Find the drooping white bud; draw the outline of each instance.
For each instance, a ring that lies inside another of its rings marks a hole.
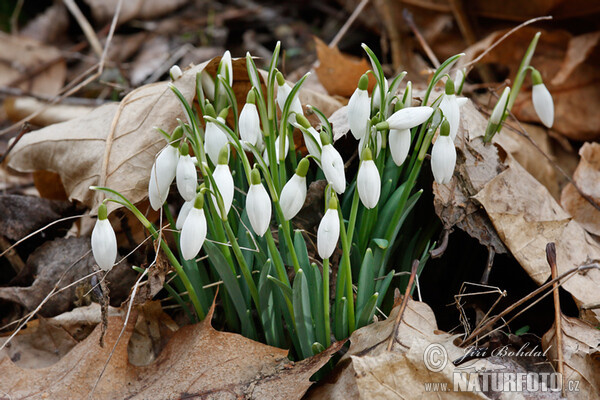
[[[332,186],[336,193],[340,194],[344,192],[346,187],[344,164],[342,157],[329,141],[329,139],[325,133],[322,133],[321,140],[323,144],[321,156],[321,166],[326,179]]]
[[[455,139],[457,134],[460,122],[460,110],[454,90],[454,83],[450,78],[446,82],[446,90],[439,107],[442,111],[444,116],[450,124],[450,135],[453,140]]]
[[[215,83],[212,77],[204,69],[201,73],[201,83],[202,87],[205,97],[211,101],[214,101]]]
[[[262,134],[261,131],[259,114],[255,102],[255,96],[253,91],[249,91],[247,98],[247,101],[242,110],[239,117],[239,130],[242,143],[247,142],[256,147],[260,142]]]
[[[171,79],[174,81],[178,79],[183,75],[182,71],[178,65],[174,65],[170,68],[169,72]]]
[[[361,162],[357,176],[357,187],[360,199],[363,204],[367,209],[371,209],[375,207],[379,200],[381,188],[381,178],[378,170],[372,158],[371,149],[367,148],[363,152],[363,161]]]
[[[221,130],[219,126],[211,122],[207,122],[205,132],[205,149],[206,153],[215,166],[218,162],[219,154],[222,148],[228,143],[228,139],[225,133]],[[225,124],[225,119],[220,116],[216,119]]]
[[[270,223],[272,210],[270,198],[266,190],[260,180],[260,174],[257,169],[253,169],[251,176],[251,184],[246,197],[246,210],[251,226],[256,234],[262,237],[269,227]]]
[[[277,92],[277,103],[280,109],[283,111],[286,102],[293,88],[284,80],[282,73],[278,72],[276,78],[278,83]],[[292,113],[303,115],[303,111],[302,106],[297,93],[291,103],[289,111],[290,115],[288,119],[289,123],[293,123],[296,119]]]
[[[230,51],[226,50],[223,55],[220,61],[218,69],[218,74],[224,78],[229,83],[229,87],[233,85],[233,74],[232,59]]]
[[[506,109],[507,104],[510,91],[510,87],[506,87],[503,92],[501,96],[495,106],[490,117],[489,122],[495,125],[499,124],[501,120]]]
[[[319,225],[317,233],[317,248],[320,258],[325,259],[331,257],[337,245],[340,233],[340,224],[337,206],[337,200],[333,197],[330,201],[328,209],[326,212]]]
[[[197,173],[193,158],[188,153],[188,147],[186,143],[181,150],[181,155],[178,162],[176,172],[176,182],[178,191],[184,200],[189,201],[194,199],[196,195],[197,183]]]
[[[460,68],[456,70],[456,71],[454,79],[454,88],[455,94],[461,95],[459,94],[461,94],[465,79],[465,70]]]
[[[406,107],[401,109],[393,114],[385,121],[377,124],[377,129],[398,129],[396,130],[410,129],[423,123],[430,117],[433,112],[433,108],[426,106],[421,106],[419,107]]]
[[[190,201],[186,201],[182,206],[178,215],[176,223],[176,229],[180,230],[183,226],[185,220],[189,214],[190,210],[194,207],[195,197],[194,199]]]
[[[367,91],[368,81],[368,77],[365,73],[360,79],[357,88],[350,98],[347,107],[348,123],[354,137],[359,140],[365,136],[367,132],[367,128],[370,117],[370,99]]]
[[[178,163],[179,153],[178,149],[171,145],[169,145],[161,150],[157,156],[151,170],[149,185],[149,198],[151,206],[154,210],[160,209],[168,197],[169,188],[175,177]]]
[[[546,127],[551,128],[554,120],[554,103],[551,94],[543,83],[540,72],[535,69],[532,73],[533,86],[532,89],[532,100],[534,108],[541,121]]]
[[[234,193],[234,180],[227,162],[228,162],[228,148],[224,147],[221,151],[218,164],[213,173],[213,178],[221,195],[226,215],[228,214],[232,204]],[[214,194],[211,196],[217,210],[219,209],[217,200]]]
[[[389,133],[389,145],[392,157],[394,162],[397,166],[401,166],[407,158],[410,149],[411,141],[411,133],[409,129],[399,130],[391,129]]]
[[[308,120],[302,115],[296,115],[296,127],[303,128],[302,131],[304,141],[309,154],[318,159],[320,159],[321,155],[322,141],[321,143],[320,134],[310,124]]]
[[[98,209],[98,218],[92,232],[91,241],[92,252],[95,260],[98,265],[102,270],[107,271],[111,270],[117,257],[117,243],[115,233],[107,217],[107,211],[106,206],[103,202]]]
[[[206,238],[207,232],[207,223],[203,207],[203,195],[199,193],[194,201],[194,205],[190,211],[182,226],[180,238],[180,245],[182,256],[185,260],[193,260],[198,254]]]
[[[373,102],[374,108],[375,108],[379,109],[381,105],[381,99],[379,85],[376,85],[372,95],[373,97]],[[384,96],[386,95],[389,88],[389,84],[388,84],[387,80],[384,79],[384,85],[385,91]]]
[[[449,183],[453,175],[456,159],[456,150],[452,139],[449,134],[450,127],[448,122],[444,121],[440,129],[440,134],[433,146],[431,154],[431,166],[435,181],[439,184],[445,184]]]
[[[309,165],[309,160],[306,157],[299,162],[296,172],[283,188],[280,197],[279,201],[285,220],[290,220],[300,211],[305,201],[307,193],[306,180],[306,175]]]

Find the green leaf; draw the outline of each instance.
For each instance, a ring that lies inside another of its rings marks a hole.
[[[375,277],[373,261],[374,261],[372,251],[370,248],[366,250],[360,270],[359,274],[356,301],[356,311],[357,315],[361,315],[361,311],[374,292],[375,286]]]
[[[347,301],[346,297],[342,297],[340,301],[337,303],[335,313],[335,336],[337,340],[341,340],[348,337],[348,331],[347,308]]]
[[[377,301],[377,307],[381,307],[382,302],[385,296],[394,276],[395,272],[394,270],[391,270],[385,277],[383,280],[377,281],[381,283],[377,291],[379,294]]]
[[[293,300],[293,290],[286,284],[280,280],[273,276],[269,275],[268,274],[267,279],[275,284],[281,289],[282,293],[285,297],[291,301]]]
[[[312,317],[310,313],[310,306],[309,295],[305,276],[303,270],[299,269],[295,277],[293,285],[293,305],[296,327],[301,350],[304,358],[307,358],[313,355],[312,349],[312,345],[315,341]]]
[[[357,329],[361,327],[365,326],[372,320],[376,307],[379,294],[375,292],[368,300],[359,316],[357,324]]]

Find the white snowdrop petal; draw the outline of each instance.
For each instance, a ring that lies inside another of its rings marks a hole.
[[[249,220],[253,229],[256,234],[262,237],[269,227],[271,218],[271,203],[269,195],[262,184],[252,184],[249,189],[246,199],[246,209]]]
[[[406,159],[410,150],[411,140],[411,133],[409,129],[399,130],[391,129],[389,133],[389,144],[392,157],[393,161],[397,166],[401,166]]]
[[[375,207],[379,200],[381,188],[381,180],[378,169],[373,160],[366,160],[362,162],[357,175],[357,184],[360,200],[366,208],[371,209]]]
[[[278,84],[277,93],[277,103],[281,111],[283,111],[287,99],[291,92],[292,88],[289,84],[285,83],[280,86]],[[290,115],[287,122],[292,123],[296,121],[296,119],[293,113],[296,114],[303,115],[303,111],[302,106],[297,93],[292,102],[289,111]]]
[[[184,202],[184,203],[181,208],[177,218],[176,225],[176,229],[181,230],[186,219],[194,205],[195,199],[196,198],[192,199],[192,200]]]
[[[319,133],[311,126],[308,129],[309,132],[314,141],[309,138],[307,134],[303,132],[304,141],[309,154],[316,158],[320,159],[321,153],[322,144]]]
[[[195,166],[192,157],[188,155],[184,156],[181,156],[177,165],[176,174],[176,182],[178,191],[184,200],[189,201],[194,199],[196,195],[197,183],[197,175]]]
[[[499,123],[504,113],[509,96],[510,92],[510,88],[506,87],[503,92],[500,98],[496,104],[494,108],[490,117],[490,123],[495,125]]]
[[[554,106],[552,97],[550,93],[544,84],[535,84],[532,89],[532,100],[534,108],[537,114],[541,121],[546,127],[551,128],[553,124],[554,118]]]
[[[169,73],[171,77],[174,81],[178,79],[183,75],[182,71],[179,66],[175,65],[174,65],[170,68]]]
[[[449,183],[453,175],[456,159],[456,151],[452,139],[448,136],[439,136],[433,146],[431,154],[431,166],[435,181],[439,184],[445,184]]]
[[[285,219],[289,220],[296,216],[301,209],[307,196],[306,178],[295,174],[286,184],[282,190],[279,202]]]
[[[367,127],[370,116],[370,101],[367,90],[362,90],[357,88],[349,100],[347,108],[348,122],[349,126],[354,137],[358,140],[365,136],[367,132]]]
[[[399,130],[406,129],[410,129],[423,123],[430,117],[433,112],[433,108],[426,106],[422,106],[418,107],[407,107],[395,112],[387,119],[390,129],[395,129]]]
[[[185,221],[181,230],[180,241],[180,246],[183,259],[190,260],[195,259],[199,252],[206,238],[207,230],[207,224],[203,208],[199,209],[192,207]]]
[[[222,197],[225,210],[226,214],[228,214],[232,204],[234,193],[234,184],[233,177],[230,170],[228,165],[224,164],[218,164],[213,173],[213,177],[217,186]],[[217,200],[215,196],[211,194],[212,201],[214,202],[216,209],[218,209]]]
[[[255,104],[250,103],[246,103],[243,108],[240,114],[239,121],[239,128],[240,136],[243,141],[248,142],[254,146],[258,146],[257,145],[261,136],[260,121],[259,115]]]
[[[448,121],[450,125],[450,135],[454,141],[457,134],[460,122],[460,109],[457,100],[456,95],[444,95],[439,107],[442,111],[444,116]]]
[[[338,213],[336,209],[328,209],[325,214],[319,225],[317,233],[317,247],[319,255],[322,259],[329,258],[333,253],[337,246],[338,238],[339,240],[340,229]]]
[[[117,256],[117,245],[116,236],[112,227],[108,219],[102,220],[98,219],[92,232],[91,239],[92,252],[96,262],[101,269],[108,272],[113,266]]]
[[[212,101],[214,100],[215,84],[215,83],[212,77],[205,71],[204,70],[201,74],[201,82],[202,88],[206,98]]]
[[[344,163],[342,158],[338,151],[330,144],[323,146],[321,157],[321,165],[326,179],[332,186],[336,193],[340,194],[345,191],[346,183],[345,178]]]
[[[168,195],[170,186],[175,178],[178,163],[179,153],[178,149],[170,145],[168,145],[158,154],[151,171],[151,176],[149,182],[149,197],[151,205],[154,210],[158,210],[166,200]]]
[[[215,166],[218,162],[218,157],[221,150],[228,142],[227,136],[225,134],[215,123],[208,122],[206,126],[205,135],[205,149],[206,153]]]

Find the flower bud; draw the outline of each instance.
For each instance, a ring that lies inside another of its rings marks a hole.
[[[181,150],[181,155],[178,162],[176,172],[176,182],[178,191],[184,200],[189,201],[195,198],[197,186],[197,173],[193,158],[188,154],[189,150],[189,146],[186,143]]]
[[[262,237],[269,227],[271,218],[271,202],[268,194],[261,182],[259,171],[255,168],[252,172],[251,177],[251,184],[246,199],[246,210],[248,218],[255,233]]]
[[[215,83],[212,77],[204,69],[201,73],[200,77],[203,93],[204,91],[205,96],[208,100],[212,101],[214,100],[215,88]]]
[[[218,163],[213,173],[213,178],[221,195],[226,215],[220,217],[224,218],[228,214],[232,204],[234,193],[234,183],[232,174],[228,165],[228,146],[224,146],[220,153]],[[212,198],[216,209],[219,210],[217,199],[213,193]]]
[[[308,131],[308,135],[306,132],[302,131],[305,144],[309,154],[318,159],[320,159],[321,155],[322,141],[321,143],[320,135],[310,124],[308,120],[302,115],[296,113],[296,122]]]
[[[278,85],[277,92],[277,103],[280,109],[283,111],[286,101],[292,90],[292,88],[285,80],[280,72],[277,72],[276,77]],[[290,114],[294,113],[299,115],[303,115],[303,111],[302,106],[297,93],[292,101],[289,110]],[[287,122],[292,123],[296,120],[291,114]]]
[[[178,149],[171,145],[169,145],[160,151],[152,167],[149,182],[149,198],[151,206],[154,210],[160,209],[168,197],[169,188],[175,177],[178,163],[179,153]]]
[[[396,130],[410,129],[427,121],[433,112],[433,108],[426,106],[422,106],[418,107],[405,107],[391,115],[386,121],[377,124],[377,130],[388,129],[398,129]]]
[[[411,141],[411,133],[409,129],[405,129],[401,130],[391,129],[389,133],[389,145],[393,161],[397,166],[401,166],[407,158],[410,149]]]
[[[373,160],[371,149],[367,148],[363,152],[363,160],[360,165],[357,177],[357,187],[360,199],[363,204],[367,209],[371,209],[375,207],[379,200],[381,188],[381,178],[378,170]]]
[[[448,121],[450,125],[450,135],[454,141],[456,137],[460,122],[460,110],[454,90],[454,82],[449,78],[446,83],[446,90],[439,107],[442,111],[445,117]]]
[[[195,202],[195,198],[191,200],[184,202],[184,203],[181,208],[177,218],[176,225],[176,229],[180,230],[183,226],[185,220],[189,214],[190,211],[193,207]]]
[[[215,166],[218,162],[219,154],[222,148],[228,143],[228,139],[226,135],[219,126],[212,122],[207,122],[205,132],[205,149],[206,153]],[[216,119],[225,124],[225,119],[220,116]]]
[[[337,201],[334,196],[330,200],[328,209],[326,212],[319,225],[317,233],[317,247],[319,255],[322,259],[327,259],[332,255],[337,245],[340,233],[340,224],[337,206]]]
[[[367,128],[370,116],[370,100],[366,89],[368,85],[368,77],[365,73],[360,79],[358,87],[354,92],[349,100],[347,108],[348,122],[349,126],[354,137],[358,140],[365,136],[367,132]]]
[[[344,164],[342,157],[330,142],[326,134],[321,134],[321,140],[323,144],[321,156],[321,166],[326,179],[332,186],[336,193],[340,194],[344,192],[346,186]]]
[[[233,74],[232,59],[230,51],[226,50],[223,55],[220,61],[218,69],[218,75],[219,75],[225,78],[226,82],[228,82],[229,86],[233,86]]]
[[[106,206],[103,202],[99,207],[98,212],[98,218],[92,232],[91,239],[91,244],[93,256],[96,262],[101,269],[105,271],[110,271],[113,266],[117,256],[117,244],[115,232],[107,218],[107,210]]]
[[[379,85],[375,85],[375,88],[373,92],[373,104],[374,108],[379,109],[381,105],[381,97],[380,92]],[[386,79],[384,79],[384,84],[385,92],[384,96],[386,95],[389,88],[389,85]]]
[[[497,131],[506,110],[509,98],[510,91],[510,87],[506,87],[503,92],[500,98],[496,104],[489,119],[485,134],[485,138],[491,139]]]
[[[546,127],[551,128],[553,124],[554,116],[554,106],[551,94],[543,83],[540,72],[534,69],[532,73],[532,79],[533,83],[532,92],[532,100],[534,108],[541,121]]]
[[[449,124],[445,119],[440,129],[440,134],[433,146],[431,154],[431,166],[435,181],[439,184],[445,184],[449,183],[453,175],[456,159],[456,152],[453,141],[450,135],[450,128]]]
[[[457,69],[455,74],[454,81],[454,91],[456,95],[460,95],[465,81],[465,70],[463,69]]]
[[[279,202],[284,216],[285,220],[290,220],[300,211],[305,201],[307,193],[306,180],[306,175],[308,170],[309,164],[308,158],[303,158],[298,165],[296,172],[283,188],[281,193]]]
[[[248,94],[247,101],[242,110],[239,117],[239,130],[242,143],[247,142],[256,147],[260,142],[262,134],[260,124],[259,114],[255,102],[255,96],[252,89]]]
[[[186,260],[192,260],[197,256],[206,238],[207,232],[207,223],[203,208],[204,202],[203,196],[200,192],[194,200],[194,204],[183,224],[180,237],[180,245],[182,257]]]
[[[183,75],[182,71],[178,65],[174,65],[170,68],[169,72],[171,79],[174,81],[178,79]]]

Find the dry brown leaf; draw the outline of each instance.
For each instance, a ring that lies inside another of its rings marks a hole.
[[[559,274],[596,260],[600,260],[600,245],[575,221],[563,210],[546,189],[519,165],[510,155],[506,161],[508,168],[486,184],[484,188],[475,197],[483,206],[504,243],[533,280],[538,284],[542,284],[550,275],[550,270],[545,257],[545,249],[548,242],[556,242],[557,264]],[[595,269],[584,274],[576,275],[564,283],[564,287],[573,297],[578,305],[599,301],[600,271]],[[599,321],[600,311],[596,310],[587,317],[595,321]]]
[[[16,86],[25,91],[41,95],[53,96],[58,94],[64,83],[66,75],[66,64],[57,48],[45,45],[29,38],[10,35],[0,31],[0,69],[0,86],[6,86],[14,84],[17,80],[21,82]]]
[[[359,59],[355,57],[342,53],[335,47],[331,48],[320,39],[315,37],[316,50],[319,61],[319,66],[315,68],[319,80],[330,95],[338,95],[346,97],[350,97],[355,90],[361,76],[366,72],[372,68],[367,60],[363,58]],[[373,88],[375,84],[375,79],[370,75],[369,90]]]
[[[564,364],[564,385],[567,398],[572,399],[586,398],[590,399],[600,397],[600,330],[578,319],[565,316],[561,314],[562,336]],[[556,342],[556,326],[555,325],[543,336],[542,341],[543,348],[548,349],[548,355],[555,363],[558,358]],[[568,381],[577,381],[577,392],[567,390],[570,388],[574,390],[575,386],[568,387]]]
[[[350,348],[331,375],[318,384],[308,395],[308,399],[415,399],[420,397],[433,398],[431,393],[426,391],[424,383],[429,382],[449,383],[449,388],[453,387],[453,374],[456,370],[451,361],[464,356],[464,350],[452,344],[456,337],[444,332],[438,331],[433,312],[426,303],[409,300],[396,336],[398,341],[391,352],[387,351],[387,339],[392,333],[399,307],[395,307],[386,321],[377,322],[356,331],[350,337]],[[447,353],[447,364],[438,374],[427,369],[424,359],[427,347],[432,344],[441,345]],[[464,392],[461,398],[486,398],[482,393]],[[456,393],[435,393],[436,398],[456,398]],[[491,370],[493,365],[482,359],[471,367],[484,365]]]
[[[32,124],[40,126],[46,126],[66,121],[83,116],[93,110],[93,107],[81,105],[58,104],[50,105],[45,102],[29,97],[9,97],[4,101],[3,105],[8,118],[15,122],[19,121],[42,109],[44,110],[30,120]]]
[[[152,19],[169,13],[177,9],[188,2],[190,0],[174,0],[170,1],[156,0],[129,0],[121,2],[122,4],[118,19],[118,23],[123,23],[135,18],[140,19]],[[113,17],[119,0],[85,0],[86,5],[90,7],[94,20],[98,23],[103,24],[109,22]]]
[[[600,86],[596,84],[600,77],[600,72],[597,67],[597,61],[600,54],[600,46],[596,46],[597,36],[589,34],[582,37],[573,36],[565,31],[544,31],[540,38],[531,65],[540,71],[549,90],[552,94],[555,107],[555,117],[553,129],[566,137],[577,140],[593,140],[600,137],[600,114],[596,112],[600,105]],[[529,42],[539,29],[526,27],[516,32],[484,56],[480,63],[489,63],[505,66],[508,70],[508,78],[513,80]],[[527,78],[515,103],[512,111],[519,120],[531,122],[539,122],[531,101],[531,80]],[[465,50],[466,56],[459,60],[458,67],[472,60],[485,51],[507,31],[497,31]],[[579,57],[572,61],[568,59],[576,51],[582,51],[586,54],[584,61]]]
[[[154,362],[147,366],[139,367],[132,365],[128,358],[128,343],[133,331],[136,317],[132,316],[120,341],[93,394],[93,399],[115,399],[119,398],[140,399],[173,399],[185,397],[224,399],[250,398],[259,399],[300,399],[312,383],[309,379],[344,343],[339,342],[322,353],[304,361],[293,363],[286,358],[287,351],[258,343],[237,334],[216,331],[210,324],[212,311],[202,323],[183,327],[174,334]],[[65,356],[51,367],[33,370],[18,367],[7,357],[0,359],[0,368],[3,378],[0,382],[0,392],[13,398],[35,397],[50,398],[87,398],[99,377],[121,330],[124,321],[123,317],[110,317],[104,347],[99,347],[100,326],[86,339],[78,344]]]
[[[581,148],[579,152],[581,158],[573,177],[574,181],[583,192],[583,193],[600,203],[600,189],[598,185],[600,181],[600,144],[596,143],[585,143]],[[600,212],[579,193],[573,184],[569,184],[562,190],[561,204],[566,211],[570,213],[577,222],[589,232],[596,235],[600,235]]]

